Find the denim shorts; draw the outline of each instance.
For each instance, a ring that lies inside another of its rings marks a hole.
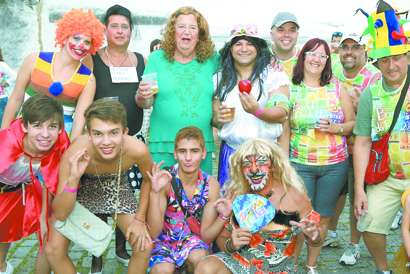
[[[312,204],[313,209],[319,213],[323,217],[329,217],[333,216],[336,203],[340,193],[346,182],[348,174],[348,170],[349,164],[347,160],[340,163],[319,166],[313,165],[305,165],[292,162],[292,165],[304,182],[307,192]]]

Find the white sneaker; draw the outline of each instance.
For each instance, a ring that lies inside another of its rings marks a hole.
[[[360,257],[360,248],[356,248],[353,243],[349,243],[349,244],[345,250],[344,253],[339,261],[340,264],[345,265],[355,265]]]
[[[323,247],[327,246],[334,247],[340,246],[342,243],[341,239],[336,232],[336,236],[332,236],[331,233],[328,233],[324,242]]]
[[[402,218],[402,214],[403,214],[401,210],[400,209],[397,213],[395,218],[391,226],[391,229],[394,230],[398,228],[399,226],[400,223],[401,225]]]
[[[0,274],[13,274],[14,268],[10,263],[6,261],[6,263],[7,267],[5,272],[0,272]]]

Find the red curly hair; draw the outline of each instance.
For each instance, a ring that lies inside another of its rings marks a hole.
[[[76,9],[72,8],[70,12],[64,13],[62,15],[62,19],[56,21],[56,35],[55,39],[56,43],[55,46],[60,45],[60,49],[64,47],[64,41],[70,36],[79,33],[92,37],[92,42],[90,50],[90,54],[95,54],[98,49],[103,45],[104,39],[103,31],[105,27],[95,16],[90,8],[87,13],[81,9]]]

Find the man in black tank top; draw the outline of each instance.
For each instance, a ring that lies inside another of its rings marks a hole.
[[[138,89],[147,60],[140,53],[128,51],[128,47],[132,33],[133,24],[131,13],[128,9],[119,5],[114,5],[107,10],[104,21],[106,27],[105,34],[107,41],[107,47],[101,49],[94,55],[87,56],[82,62],[93,71],[96,81],[96,89],[94,101],[103,98],[108,98],[117,100],[126,107],[127,115],[127,122],[129,130],[128,135],[136,137],[143,141],[145,141],[141,132],[143,121],[143,110],[135,103],[135,93]],[[127,267],[130,257],[125,248],[126,239],[120,230],[116,228],[116,259]],[[140,188],[142,181],[142,177],[137,166],[133,166],[127,173],[133,190]],[[97,258],[93,257],[92,265],[90,273],[101,273],[102,269],[102,258]]]

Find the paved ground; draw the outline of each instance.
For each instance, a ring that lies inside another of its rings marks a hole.
[[[340,265],[338,262],[344,250],[344,246],[349,240],[349,227],[348,200],[340,218],[338,232],[344,243],[341,247],[334,248],[328,247],[323,248],[318,260],[317,267],[319,273],[347,273],[351,274],[360,273],[368,273],[373,274],[375,271],[375,267],[371,257],[362,240],[361,243],[361,258],[358,263],[354,266],[349,267]],[[18,242],[12,244],[7,259],[15,268],[15,273],[20,274],[25,274],[27,273],[34,274],[35,257],[38,249],[37,238],[33,235]],[[91,265],[91,257],[87,252],[80,249],[75,245],[71,244],[69,250],[69,256],[73,261],[78,272],[84,274],[89,273]],[[127,268],[115,260],[115,242],[113,237],[110,246],[103,255],[104,261],[104,274],[113,273],[127,273]],[[393,259],[396,251],[402,242],[401,237],[401,230],[400,226],[397,230],[391,231],[387,239],[388,246],[387,250],[389,262]],[[306,248],[304,247],[300,256],[299,263],[299,269],[303,269],[306,264]],[[216,161],[214,158],[214,177],[217,171],[216,168]]]

